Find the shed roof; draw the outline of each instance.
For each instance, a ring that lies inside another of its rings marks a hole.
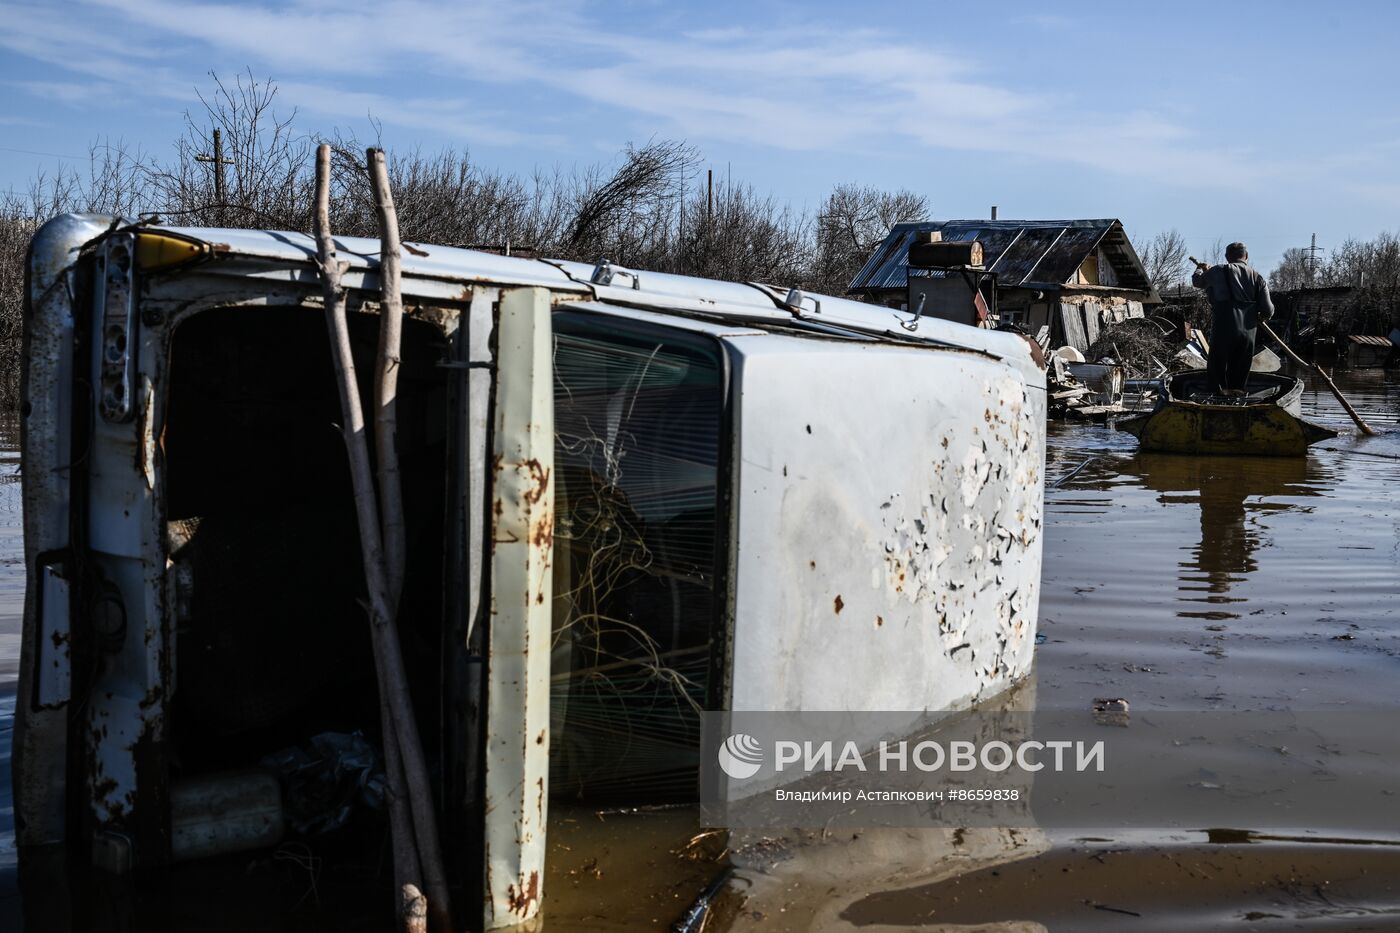
[[[917,233],[940,230],[945,241],[979,240],[983,246],[986,268],[995,273],[1000,287],[1062,288],[1097,247],[1103,248],[1122,288],[1150,292],[1151,283],[1119,220],[1113,219],[1088,220],[966,220],[930,221],[897,224],[850,284],[849,292],[866,292],[884,289],[904,289],[907,285],[907,251]]]

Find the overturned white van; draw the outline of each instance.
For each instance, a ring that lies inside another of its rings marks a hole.
[[[402,267],[405,316],[398,420],[409,552],[399,630],[454,880],[486,906],[472,926],[516,924],[538,910],[548,795],[683,798],[696,792],[697,710],[935,710],[963,708],[1025,676],[1033,658],[1041,558],[1045,377],[1021,337],[785,289],[414,244]],[[313,241],[301,233],[175,228],[76,214],[51,221],[34,238],[29,275],[23,422],[27,594],[14,758],[20,852],[60,846],[108,872],[142,871],[209,854],[266,846],[319,825],[288,786],[287,753],[333,736],[374,746],[379,724],[356,531]],[[377,241],[341,239],[355,353],[372,359],[377,327]]]

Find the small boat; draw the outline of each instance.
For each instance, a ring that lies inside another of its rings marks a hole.
[[[1270,456],[1302,456],[1311,443],[1337,436],[1337,432],[1303,420],[1299,415],[1303,380],[1278,373],[1250,373],[1244,396],[1223,396],[1208,384],[1206,372],[1191,371],[1164,376],[1158,403],[1150,413],[1117,422],[1117,428],[1138,437],[1142,450],[1174,453]]]

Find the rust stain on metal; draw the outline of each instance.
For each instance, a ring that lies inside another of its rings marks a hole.
[[[518,885],[512,884],[508,886],[508,901],[511,912],[524,917],[529,914],[534,904],[538,901],[540,882],[538,871],[532,871],[529,876]]]
[[[552,548],[554,537],[554,524],[552,512],[547,512],[534,521],[531,536],[531,543],[540,549],[548,550]]]
[[[540,464],[538,460],[532,459],[525,462],[523,466],[530,475],[530,486],[525,493],[525,499],[530,505],[538,504],[548,491],[550,482],[550,469]]]
[[[844,607],[844,602],[841,596],[838,594],[834,600],[834,612],[839,615]]]

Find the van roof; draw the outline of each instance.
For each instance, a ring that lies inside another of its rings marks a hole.
[[[1018,358],[1029,355],[1023,341],[1015,335],[974,328],[931,317],[923,318],[913,330],[909,328],[911,316],[905,312],[838,297],[799,292],[763,283],[738,283],[611,266],[604,260],[597,265],[539,258],[517,258],[472,249],[406,241],[401,264],[407,293],[414,279],[461,285],[535,286],[573,293],[618,307],[701,316],[740,325],[779,326],[787,329],[850,333],[867,339],[938,345]],[[313,266],[317,255],[315,240],[304,232],[169,226],[142,223],[137,231],[164,232],[210,245],[216,256]],[[339,258],[356,271],[374,273],[379,265],[380,240],[356,237],[335,237]]]

